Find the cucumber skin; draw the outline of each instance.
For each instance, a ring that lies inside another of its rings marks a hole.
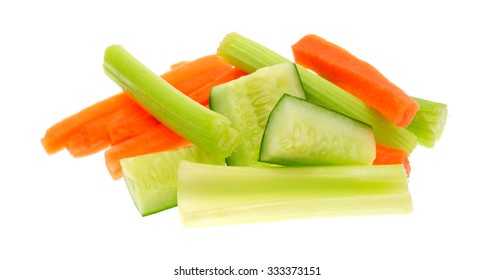
[[[284,95],[272,111],[264,133],[260,151],[259,161],[283,165],[369,165],[374,161],[376,155],[374,134],[370,126],[323,107],[289,95]]]
[[[271,164],[258,161],[261,142],[267,120],[272,109],[282,96],[287,93],[302,98],[306,98],[305,94],[296,65],[293,63],[281,63],[271,66],[261,68],[254,72],[230,82],[214,87],[211,91],[209,104],[211,109],[224,115],[232,122],[232,127],[240,132],[241,143],[226,161],[227,165],[242,166],[271,166]]]

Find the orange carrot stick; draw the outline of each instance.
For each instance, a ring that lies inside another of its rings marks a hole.
[[[120,160],[124,158],[136,156],[156,152],[177,149],[182,147],[186,147],[192,144],[162,124],[158,124],[145,132],[128,139],[112,147],[105,151],[105,160],[107,168],[114,180],[118,179],[122,177],[122,173],[120,164]]]
[[[130,101],[117,111],[86,122],[82,126],[72,133],[72,135],[67,141],[66,148],[73,157],[81,157],[90,155],[100,151],[110,146],[115,141],[112,141],[111,134],[109,129],[112,124],[126,118],[132,118],[134,113],[138,110],[142,110],[147,114],[137,103]]]
[[[139,134],[144,132],[160,123],[158,120],[157,120],[140,106],[132,112],[127,112],[115,117],[111,122],[108,127],[108,131],[110,136],[111,141],[111,145],[115,145],[127,139],[135,136]]]
[[[45,136],[40,140],[45,150],[49,154],[53,154],[65,148],[68,140],[74,132],[78,130],[83,124],[87,122],[110,113],[116,111],[126,104],[133,101],[123,92],[96,103],[91,106],[84,109],[77,113],[66,118],[52,126],[46,131]]]
[[[373,163],[374,165],[397,164],[403,164],[408,177],[410,175],[411,169],[408,157],[406,152],[388,147],[377,144],[376,147],[376,157]]]
[[[81,126],[67,141],[66,148],[72,156],[76,158],[85,156],[93,154],[106,148],[110,146],[111,140],[108,136],[106,125],[110,121],[114,114],[110,114],[98,118]]]
[[[385,117],[398,126],[402,127],[406,127],[412,120],[419,107],[418,103],[416,102],[401,89],[390,81],[374,67],[366,62],[359,59],[344,49],[316,35],[310,34],[304,37],[292,46],[292,49],[296,63],[312,70],[345,90],[358,97],[369,106],[377,110]]]

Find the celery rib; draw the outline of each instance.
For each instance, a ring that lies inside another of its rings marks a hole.
[[[308,70],[301,66],[297,65],[299,70],[300,78],[306,92],[308,100],[312,102],[343,114],[372,126],[375,134],[376,140],[380,144],[398,149],[403,150],[410,154],[417,144],[417,139],[413,133],[404,128],[398,127],[385,118],[375,110],[368,106],[359,99],[346,91],[338,87],[327,80]],[[252,72],[259,68],[292,61],[263,46],[237,33],[234,32],[227,35],[222,41],[216,53],[229,63],[247,72]]]
[[[421,106],[419,110],[410,124],[407,129],[416,135],[419,144],[429,148],[433,148],[436,142],[440,139],[446,123],[447,115],[447,105],[442,103],[427,100],[415,97],[412,98]]]
[[[402,165],[363,166],[286,167],[258,167],[218,166],[182,161],[179,166],[177,192],[179,210],[183,226],[202,226],[316,217],[356,215],[397,214],[412,212],[412,203],[407,184],[407,177]]]
[[[231,122],[224,116],[208,109],[183,94],[178,90],[155,74],[119,45],[114,45],[106,48],[104,59],[104,69],[106,74],[118,84],[140,105],[161,122],[181,136],[207,151],[227,157],[232,153],[238,142],[238,132],[231,127]]]

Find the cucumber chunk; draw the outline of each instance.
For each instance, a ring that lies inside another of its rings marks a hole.
[[[284,93],[305,99],[305,93],[299,78],[298,72],[296,66],[292,63],[281,63],[273,66],[262,68],[248,75],[227,83],[212,88],[210,96],[210,108],[215,111],[220,113],[227,117],[232,123],[232,127],[236,129],[240,133],[241,143],[226,161],[228,165],[253,166],[266,165],[258,161],[261,141],[263,133],[267,120],[272,109]]]
[[[284,165],[326,165],[330,164],[347,165],[370,165],[374,161],[376,153],[375,147],[376,145],[372,128],[368,125],[302,99],[287,95],[284,95],[276,105],[272,111],[267,124],[262,141],[259,160],[265,162]]]
[[[135,205],[142,216],[146,216],[152,214],[177,206],[177,184],[178,168],[180,161],[187,160],[192,162],[213,164],[218,165],[225,165],[224,157],[219,155],[210,153],[196,146],[169,151],[155,153],[123,159],[121,161],[123,175],[129,192]]]

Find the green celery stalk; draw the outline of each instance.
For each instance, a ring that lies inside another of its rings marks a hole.
[[[206,108],[183,94],[178,90],[155,74],[119,45],[112,45],[106,49],[104,59],[104,67],[105,73],[124,89],[135,101],[161,122],[181,136],[207,151],[226,157],[232,153],[238,142],[238,132],[232,128],[230,120],[222,115]]]
[[[398,127],[385,118],[378,112],[361,101],[361,100],[327,80],[308,70],[301,66],[297,65],[302,83],[309,101],[343,114],[372,126],[375,134],[376,142],[383,145],[405,151],[410,154],[417,144],[417,140],[414,134],[404,128]],[[227,35],[222,41],[216,53],[229,63],[249,73],[255,71],[256,69],[281,63],[291,62],[290,60],[263,46],[237,33],[234,32]]]
[[[448,112],[447,111],[447,105],[442,103],[427,100],[415,97],[412,98],[420,105],[420,108],[407,128],[410,131],[416,135],[419,144],[429,148],[433,148],[436,142],[441,138],[446,122]]]
[[[353,215],[399,214],[412,212],[412,201],[408,190],[406,173],[402,165],[358,166],[291,167],[258,167],[220,166],[182,161],[179,166],[177,191],[179,212],[184,226],[204,226],[290,219]]]

